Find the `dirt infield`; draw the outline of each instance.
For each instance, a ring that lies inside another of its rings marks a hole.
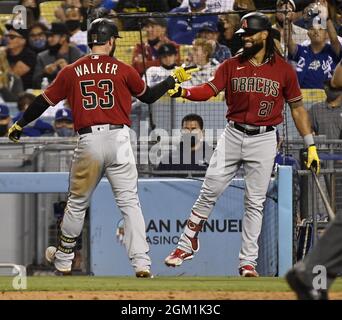
[[[164,291],[158,292],[146,291],[148,292],[116,291],[23,291],[17,292],[13,291],[9,292],[0,292],[0,300],[291,300],[295,299],[295,295],[290,292],[246,292],[242,291],[228,292],[215,292],[213,291],[199,292],[191,291],[193,292],[175,291],[166,292]],[[342,292],[330,293],[330,299],[337,300],[342,300]]]

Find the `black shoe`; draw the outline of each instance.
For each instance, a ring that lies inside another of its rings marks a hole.
[[[293,268],[286,274],[285,278],[288,283],[290,287],[296,294],[298,299],[301,300],[328,300],[328,297],[327,290],[317,290],[315,289],[311,286],[309,286],[302,281],[298,275],[298,271],[294,268]]]

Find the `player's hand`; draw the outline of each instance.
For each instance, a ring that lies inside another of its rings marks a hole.
[[[181,82],[187,81],[191,79],[191,74],[194,72],[199,71],[199,68],[196,66],[190,66],[186,67],[178,67],[174,69],[171,73],[171,77],[172,75],[177,83],[183,83]]]
[[[179,83],[176,83],[174,88],[167,91],[168,95],[172,98],[182,97],[185,90],[181,87]]]
[[[312,145],[308,147],[307,152],[307,161],[305,162],[307,169],[310,169],[312,167],[314,171],[318,174],[319,174],[320,168],[320,160],[317,153],[317,149],[315,145]]]
[[[22,135],[23,128],[17,124],[17,122],[10,127],[8,131],[8,135],[9,139],[16,143],[18,143],[20,139],[21,133]]]

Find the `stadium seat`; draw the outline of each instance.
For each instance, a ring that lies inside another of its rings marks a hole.
[[[304,104],[308,109],[311,108],[311,105],[318,102],[327,100],[326,99],[326,95],[324,90],[320,89],[301,89],[302,94],[303,98],[303,102]]]
[[[51,24],[51,22],[55,21],[56,19],[54,12],[57,7],[61,5],[62,1],[46,1],[39,4],[40,8],[41,16],[45,18],[47,21],[47,22]]]
[[[11,20],[12,16],[12,14],[0,14],[0,29],[4,31],[5,29],[5,24],[6,22]]]

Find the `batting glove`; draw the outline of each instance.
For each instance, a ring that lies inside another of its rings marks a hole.
[[[176,83],[174,88],[173,89],[169,89],[167,92],[168,94],[171,98],[175,98],[184,96],[185,92],[185,90],[181,87],[179,83]]]
[[[187,67],[178,67],[174,69],[171,73],[171,76],[175,79],[176,83],[181,83],[185,81],[187,81],[191,79],[191,73],[201,70],[198,67],[194,66],[189,66]]]
[[[320,168],[320,160],[317,153],[317,149],[315,145],[312,145],[308,147],[307,154],[307,161],[305,162],[307,169],[313,168],[317,174],[319,174]]]
[[[8,135],[9,139],[16,143],[18,143],[20,139],[21,133],[22,135],[23,128],[15,122],[9,129],[8,131]]]

